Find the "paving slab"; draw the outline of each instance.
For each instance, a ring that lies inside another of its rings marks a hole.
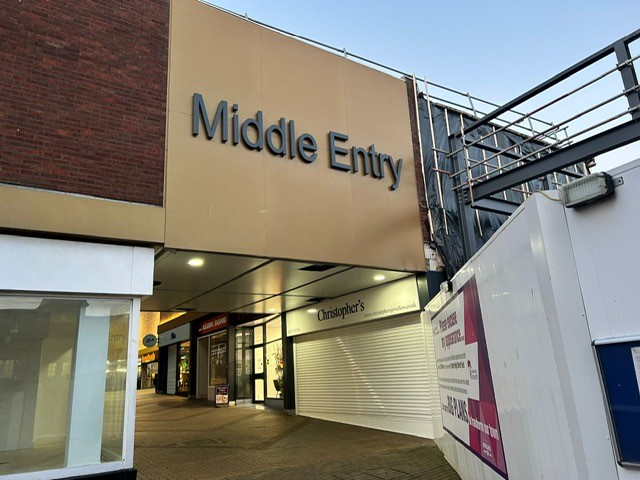
[[[288,479],[321,480],[461,480],[432,440],[411,436],[297,416],[289,416],[280,411],[244,406],[214,408],[210,402],[156,394],[151,390],[140,390],[138,394],[134,462],[140,480],[247,480]]]

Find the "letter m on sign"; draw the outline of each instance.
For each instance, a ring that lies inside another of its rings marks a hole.
[[[194,93],[193,98],[192,136],[198,136],[201,120],[205,127],[208,139],[212,139],[214,136],[219,124],[221,124],[221,128],[222,142],[228,142],[228,105],[226,101],[222,100],[219,104],[213,119],[210,124],[206,108],[202,94]]]

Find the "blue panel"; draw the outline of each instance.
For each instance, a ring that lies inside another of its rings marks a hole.
[[[640,464],[640,388],[634,367],[632,353],[632,347],[640,347],[640,341],[629,341],[596,346],[602,376],[608,402],[610,416],[615,432],[619,462],[624,463]]]

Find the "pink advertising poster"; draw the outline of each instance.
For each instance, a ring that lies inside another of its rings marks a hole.
[[[435,346],[443,425],[446,430],[501,476],[508,480],[506,464],[484,329],[482,316],[475,277],[472,277],[444,306],[432,319],[432,325]]]

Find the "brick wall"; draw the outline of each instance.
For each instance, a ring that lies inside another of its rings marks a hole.
[[[428,216],[429,215],[427,205],[425,186],[425,181],[423,177],[423,170],[419,139],[420,132],[418,127],[414,86],[412,78],[405,77],[409,110],[413,149],[417,188],[423,239],[425,243],[432,241],[429,225]]]
[[[0,182],[162,206],[163,198],[169,8],[169,0],[113,0],[105,1],[49,0],[4,0],[0,17]]]

